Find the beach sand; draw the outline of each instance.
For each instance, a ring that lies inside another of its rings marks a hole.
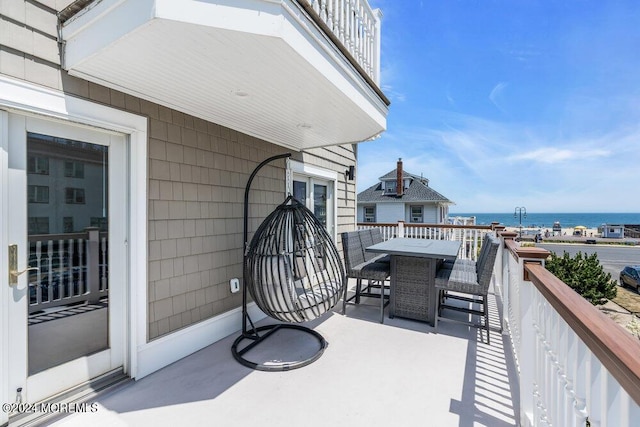
[[[553,235],[551,227],[538,228],[534,228],[522,227],[523,233],[528,230],[535,231],[540,230],[543,238],[544,238],[547,231],[549,232],[549,236]],[[600,237],[600,234],[596,228],[583,229],[583,233],[582,237]],[[562,228],[561,235],[566,236],[572,236],[575,230],[572,228]],[[519,233],[519,227],[507,227],[506,229],[507,231]]]

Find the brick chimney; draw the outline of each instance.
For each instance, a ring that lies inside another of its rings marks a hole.
[[[401,197],[403,194],[403,165],[402,160],[403,159],[399,158],[397,164],[397,184],[396,193],[397,197]]]

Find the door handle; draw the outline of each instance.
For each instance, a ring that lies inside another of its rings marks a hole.
[[[18,245],[14,244],[9,245],[8,255],[9,259],[9,286],[13,286],[17,285],[18,280],[18,276],[28,271],[39,271],[39,268],[35,267],[29,267],[23,270],[19,271],[17,266],[18,262]]]

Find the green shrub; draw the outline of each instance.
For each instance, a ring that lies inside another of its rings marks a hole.
[[[596,253],[588,255],[578,252],[574,258],[570,257],[569,253],[565,252],[561,258],[553,253],[546,263],[546,268],[557,277],[589,301],[594,305],[604,304],[608,300],[615,298],[617,291],[617,283],[611,278],[611,274],[605,272],[598,259]]]

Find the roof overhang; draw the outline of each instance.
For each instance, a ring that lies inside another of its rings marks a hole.
[[[63,66],[72,75],[145,99],[270,142],[296,150],[364,141],[375,137],[385,130],[388,104],[330,40],[297,2],[290,0],[103,0],[92,3],[63,24],[61,30],[64,46]]]

